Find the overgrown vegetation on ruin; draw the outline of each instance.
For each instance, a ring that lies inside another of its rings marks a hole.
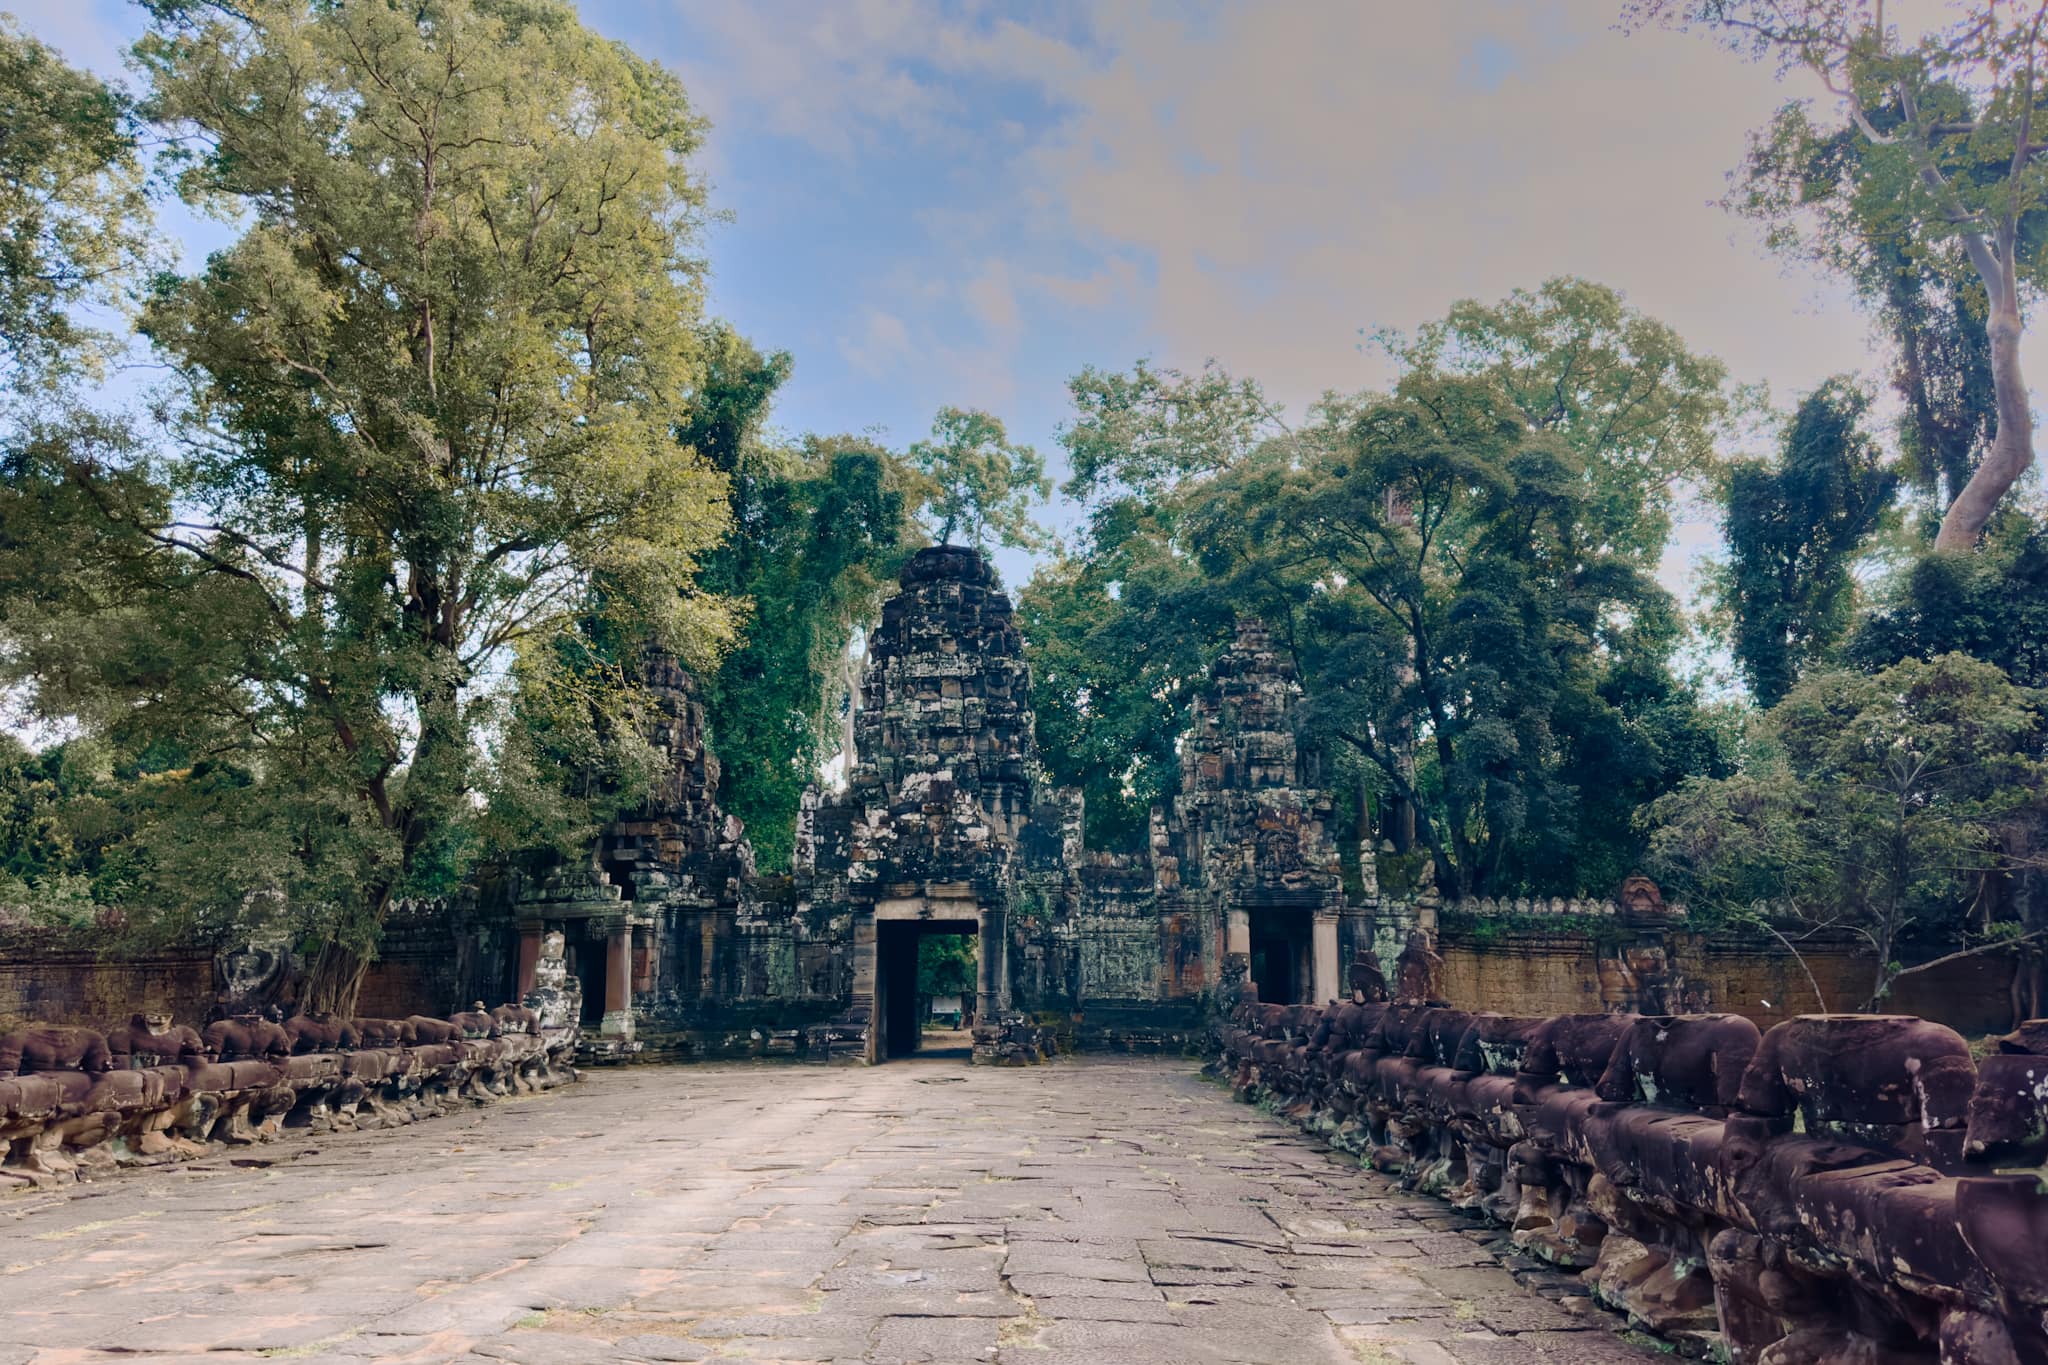
[[[794,362],[703,313],[701,122],[674,76],[585,30],[565,3],[437,0],[413,7],[157,3],[132,92],[109,88],[17,28],[0,29],[0,93],[17,136],[0,143],[0,365],[9,377],[0,504],[0,671],[21,723],[0,741],[0,897],[14,913],[166,937],[235,933],[251,916],[282,917],[315,962],[308,1005],[345,1008],[395,901],[451,893],[486,866],[542,867],[648,793],[637,663],[648,648],[679,654],[701,679],[726,809],[744,818],[766,871],[787,866],[800,796],[842,744],[853,644],[902,559],[928,540],[998,540],[1041,556],[1018,601],[1050,776],[1083,789],[1092,843],[1135,849],[1176,777],[1188,702],[1242,615],[1263,617],[1303,683],[1304,746],[1345,801],[1346,836],[1384,849],[1388,886],[1429,877],[1447,896],[1603,894],[1641,868],[1707,915],[1863,933],[1881,966],[1872,1001],[1911,965],[1960,950],[2019,954],[2032,1014],[2043,1011],[2043,685],[2048,683],[2048,558],[2017,339],[2043,270],[2038,29],[1880,35],[1854,4],[1639,3],[1631,17],[1695,26],[1827,79],[1840,108],[1792,104],[1743,150],[1728,206],[1854,285],[1891,357],[1897,422],[1852,375],[1774,402],[1602,284],[1561,276],[1378,339],[1398,379],[1287,413],[1256,377],[1152,364],[1079,370],[1059,438],[1079,527],[1060,547],[1034,515],[1045,463],[990,414],[949,408],[902,450],[861,435],[774,433],[768,418]],[[1715,504],[1727,547],[1691,615],[1655,578],[1686,496]],[[159,259],[147,185],[233,223],[236,240],[184,276]],[[144,348],[170,372],[143,415],[94,402],[93,378],[124,347]]]

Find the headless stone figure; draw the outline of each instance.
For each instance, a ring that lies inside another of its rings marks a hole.
[[[1444,998],[1444,959],[1436,952],[1433,939],[1428,931],[1418,928],[1410,932],[1406,945],[1397,962],[1398,984],[1396,998],[1404,1002],[1438,1001]]]

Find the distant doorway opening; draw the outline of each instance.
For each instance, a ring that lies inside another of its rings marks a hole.
[[[1265,908],[1250,911],[1250,974],[1262,1003],[1291,1004],[1307,1003],[1313,980],[1311,913],[1305,909]]]
[[[568,944],[566,953],[568,973],[577,979],[581,993],[580,1024],[594,1031],[600,1025],[605,1011],[606,983],[605,941],[601,938],[589,938],[579,942],[573,941]]]
[[[876,1060],[905,1057],[926,1049],[925,1026],[933,997],[957,997],[969,1003],[975,998],[978,926],[974,920],[903,920],[877,923],[875,1025],[879,1031]],[[956,1049],[965,1057],[963,1043]]]

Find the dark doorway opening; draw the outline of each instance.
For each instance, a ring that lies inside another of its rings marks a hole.
[[[567,944],[566,965],[581,987],[580,1023],[594,1030],[601,1022],[605,1011],[606,982],[605,941],[600,938]]]
[[[875,1027],[879,1030],[876,1060],[904,1057],[923,1051],[932,1055],[967,1054],[964,1041],[951,1047],[926,1048],[924,1025],[931,995],[920,989],[920,947],[925,939],[938,936],[965,936],[970,947],[975,942],[977,926],[974,920],[917,920],[913,921],[883,921],[877,924]],[[973,981],[971,974],[962,995],[967,1008],[972,1009]]]
[[[1309,910],[1270,908],[1250,911],[1250,974],[1261,1002],[1280,1004],[1308,1004],[1307,994],[1312,986],[1312,924]]]

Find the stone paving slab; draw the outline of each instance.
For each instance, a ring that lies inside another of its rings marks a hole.
[[[574,1087],[396,1131],[288,1138],[261,1151],[134,1173],[62,1191],[0,1198],[0,1365],[152,1360],[451,1361],[527,1365],[605,1361],[952,1362],[1039,1365],[1084,1361],[1408,1365],[1617,1365],[1656,1357],[1625,1342],[1558,1277],[1511,1273],[1489,1248],[1494,1232],[1331,1155],[1170,1059],[1067,1059],[1033,1070],[968,1069],[956,1060],[920,1059],[869,1069],[743,1064],[599,1071]]]

